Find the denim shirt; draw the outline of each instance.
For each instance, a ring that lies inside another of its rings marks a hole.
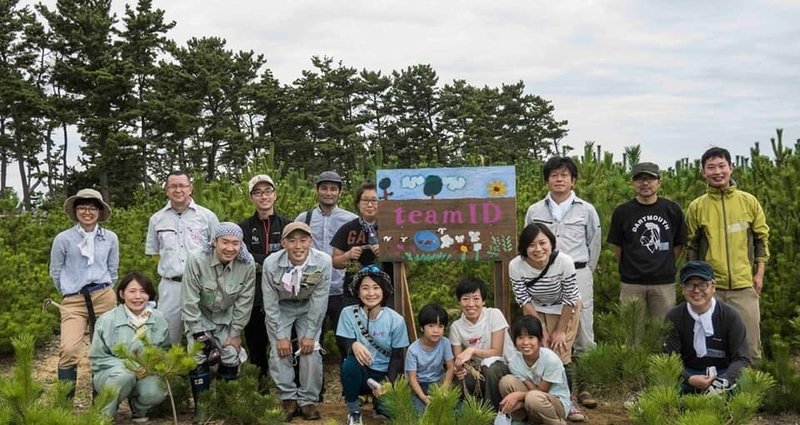
[[[80,254],[79,245],[83,239],[78,223],[75,226],[58,234],[52,243],[49,272],[56,288],[62,295],[77,293],[86,285],[94,283],[115,283],[118,277],[119,255],[119,246],[117,234],[98,225],[94,243],[94,261],[92,265],[88,265],[88,260]]]

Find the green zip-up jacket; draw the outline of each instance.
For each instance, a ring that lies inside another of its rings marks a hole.
[[[687,230],[688,234],[687,253],[689,260],[704,260],[711,265],[715,273],[716,286],[720,289],[741,289],[753,286],[753,265],[759,262],[766,263],[769,257],[768,241],[769,229],[763,209],[759,202],[754,196],[732,186],[723,190],[709,187],[706,194],[697,198],[690,203],[686,212]]]

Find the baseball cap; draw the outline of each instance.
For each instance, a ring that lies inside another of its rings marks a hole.
[[[333,171],[323,171],[317,178],[316,186],[319,186],[323,182],[332,182],[337,183],[341,188],[342,182],[342,178],[337,172]]]
[[[634,166],[631,173],[631,176],[634,177],[640,174],[647,174],[660,179],[660,174],[658,165],[650,162],[643,162],[635,165]]]
[[[298,230],[306,233],[310,236],[313,236],[309,225],[304,222],[295,221],[290,223],[283,228],[281,239],[284,239],[290,235],[293,231]]]
[[[274,188],[275,188],[274,182],[269,175],[264,174],[260,174],[251,178],[248,184],[249,192],[252,192],[254,188],[257,184],[262,182],[267,183]]]
[[[698,277],[705,281],[709,281],[714,280],[714,273],[710,265],[704,261],[694,260],[688,262],[681,268],[680,275],[681,283],[685,283],[692,277]]]

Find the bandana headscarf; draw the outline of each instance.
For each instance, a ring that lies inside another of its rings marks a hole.
[[[241,229],[237,224],[230,222],[221,222],[216,228],[213,236],[210,242],[205,243],[203,250],[205,253],[209,253],[214,250],[214,246],[213,242],[218,238],[222,237],[231,236],[237,237],[240,241],[243,240],[243,233]],[[240,250],[235,260],[248,264],[252,263],[254,260],[253,256],[248,251],[246,246],[243,242],[240,246]]]
[[[704,357],[707,353],[706,338],[712,336],[714,333],[714,329],[712,320],[712,316],[716,306],[716,301],[712,296],[711,301],[711,306],[707,311],[699,315],[692,310],[691,306],[687,303],[687,307],[689,314],[695,321],[693,329],[694,333],[694,339],[693,344],[697,357],[700,358]]]

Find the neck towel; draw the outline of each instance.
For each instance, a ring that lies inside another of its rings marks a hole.
[[[687,303],[687,309],[691,317],[695,320],[694,329],[694,348],[698,358],[702,358],[707,354],[706,339],[714,334],[712,316],[716,306],[716,301],[712,296],[711,301],[711,307],[705,312],[699,315],[693,311],[689,303]]]
[[[575,199],[575,195],[574,191],[571,191],[569,197],[565,201],[560,204],[556,203],[553,199],[550,193],[548,193],[548,200],[547,204],[553,217],[556,221],[561,221],[564,216],[571,206]]]

